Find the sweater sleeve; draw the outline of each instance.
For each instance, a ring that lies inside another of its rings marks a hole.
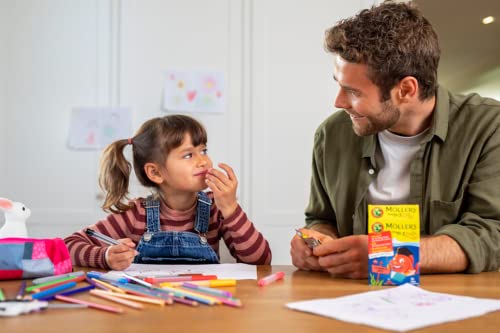
[[[258,265],[267,265],[271,263],[272,255],[268,242],[259,231],[257,231],[253,224],[248,218],[246,214],[239,205],[238,206],[234,213],[227,218],[223,218],[221,213],[218,211],[218,218],[221,224],[221,233],[227,247],[232,255],[239,262]]]
[[[92,267],[106,269],[110,269],[105,259],[105,255],[107,248],[111,246],[95,238],[90,237],[85,233],[85,229],[89,228],[115,239],[130,238],[133,226],[130,222],[136,208],[135,207],[123,213],[108,215],[105,219],[98,222],[72,234],[64,239],[69,251],[73,264],[77,266]]]

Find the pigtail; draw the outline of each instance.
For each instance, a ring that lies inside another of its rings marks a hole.
[[[131,206],[122,200],[127,199],[131,169],[131,163],[126,160],[123,151],[125,147],[129,144],[129,140],[125,139],[116,141],[108,146],[103,152],[100,165],[99,182],[100,187],[105,193],[105,199],[102,207],[106,212],[121,213],[131,208]]]

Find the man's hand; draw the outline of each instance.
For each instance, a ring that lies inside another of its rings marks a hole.
[[[320,271],[324,270],[318,262],[318,257],[314,255],[312,250],[307,245],[298,235],[295,235],[291,242],[291,248],[290,252],[292,259],[293,265],[300,269],[305,270],[313,270]],[[301,232],[309,237],[312,237],[322,242],[322,243],[328,239],[333,240],[332,238],[319,232],[309,229],[300,229]]]
[[[314,248],[313,255],[318,258],[317,261],[322,270],[327,270],[332,276],[354,279],[358,279],[367,278],[368,274],[368,249],[367,251],[368,236],[364,235],[355,235],[336,239],[328,238],[321,239],[322,244]]]
[[[123,270],[129,267],[138,253],[135,249],[135,244],[132,240],[128,238],[119,239],[120,244],[111,246],[107,250],[106,257],[108,266],[114,270]]]

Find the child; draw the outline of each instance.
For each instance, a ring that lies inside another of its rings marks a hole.
[[[109,246],[97,239],[87,236],[84,230],[75,233],[65,239],[71,255],[74,265],[119,270],[125,269],[132,263],[177,264],[206,264],[219,262],[218,248],[219,241],[222,237],[232,255],[240,262],[251,264],[271,264],[271,253],[268,243],[256,229],[236,200],[237,179],[231,167],[222,163],[218,166],[226,172],[212,168],[212,162],[207,154],[207,134],[202,125],[193,118],[182,115],[171,115],[146,121],[132,139],[118,140],[107,147],[103,153],[99,181],[100,186],[107,194],[102,208],[113,213],[89,228],[118,240],[122,244]],[[141,184],[155,190],[155,194],[145,199],[141,197],[126,203],[131,165],[124,157],[123,150],[128,145],[132,146],[134,171]],[[212,192],[202,192],[208,186]]]

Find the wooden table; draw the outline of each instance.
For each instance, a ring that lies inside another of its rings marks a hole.
[[[365,280],[347,280],[330,278],[327,273],[297,271],[293,266],[259,266],[258,271],[259,278],[277,271],[286,271],[286,278],[282,281],[260,288],[254,280],[238,281],[237,287],[225,289],[234,293],[244,304],[243,308],[233,308],[225,306],[207,306],[191,307],[179,304],[162,307],[146,304],[144,310],[136,310],[124,307],[127,313],[119,315],[91,309],[49,309],[42,312],[10,318],[0,317],[0,333],[24,332],[29,333],[36,332],[53,333],[136,332],[140,333],[159,332],[202,332],[206,333],[235,332],[273,332],[282,333],[299,332],[308,333],[333,332],[386,332],[372,327],[356,325],[310,314],[289,310],[284,305],[288,302],[320,298],[330,298],[373,290]],[[422,288],[431,291],[478,297],[500,299],[500,273],[494,272],[474,275],[459,274],[447,275],[426,275],[421,277]],[[486,315],[466,320],[433,326],[411,332],[456,332],[479,333],[500,331],[500,310]],[[2,281],[0,285],[8,297],[14,297],[20,285],[20,281]],[[112,305],[117,305],[83,293],[74,297]]]

